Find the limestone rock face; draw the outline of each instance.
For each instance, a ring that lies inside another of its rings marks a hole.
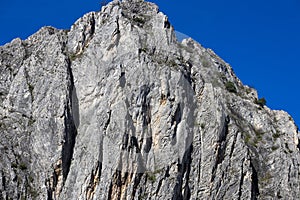
[[[242,84],[235,75],[231,67],[212,51],[189,39],[178,42],[173,29],[166,16],[159,11],[156,5],[140,0],[114,1],[102,8],[101,12],[91,12],[76,21],[69,31],[60,30],[50,27],[44,27],[26,40],[16,39],[0,48],[0,199],[88,199],[222,199],[300,199],[300,173],[299,132],[292,119],[285,111],[273,111],[258,102],[256,90]]]

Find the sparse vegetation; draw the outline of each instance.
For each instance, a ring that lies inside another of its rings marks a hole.
[[[18,167],[17,163],[12,163],[11,166],[13,168],[17,168]]]
[[[272,178],[271,174],[268,172],[264,173],[266,174],[258,181],[262,184],[265,184],[269,183]]]
[[[31,94],[32,94],[34,89],[33,85],[29,84],[28,83],[28,87]]]
[[[279,147],[280,146],[275,146],[275,145],[271,147],[272,151],[274,151],[278,149]]]
[[[139,16],[135,17],[132,19],[136,22],[140,24],[144,24],[145,23],[145,19],[141,17],[137,17]]]
[[[24,170],[28,169],[27,168],[26,164],[24,163],[20,163],[19,168],[19,169]]]
[[[34,200],[35,199],[38,197],[39,193],[37,190],[37,189],[34,188],[29,186],[27,189],[28,189],[28,192]]]
[[[244,136],[244,140],[246,144],[249,144],[251,137],[252,136],[248,133],[244,133],[243,136]]]
[[[150,172],[146,172],[147,179],[151,181],[152,183],[156,181],[156,177],[154,173]]]
[[[272,135],[274,139],[276,139],[280,137],[280,133],[278,132],[277,132]]]
[[[254,127],[255,136],[256,136],[253,141],[253,142],[256,147],[258,143],[262,141],[264,133],[263,130],[259,129],[255,129]]]
[[[17,168],[21,170],[26,170],[27,168],[26,164],[24,163],[16,164],[18,163],[14,162],[11,164],[11,167],[16,169]]]
[[[77,58],[76,54],[71,54],[69,57],[71,61],[73,61]]]
[[[36,121],[37,120],[33,119],[32,115],[29,119],[28,124],[28,126],[32,126]]]
[[[228,91],[233,93],[237,93],[237,90],[233,82],[230,81],[226,83],[225,86]]]
[[[200,126],[203,130],[205,128],[205,124],[203,123],[202,122]]]
[[[257,100],[256,99],[255,103],[262,107],[264,107],[266,105],[266,101],[265,98],[261,98]]]

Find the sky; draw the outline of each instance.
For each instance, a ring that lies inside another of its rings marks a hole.
[[[168,16],[171,23],[175,29],[191,37],[200,43],[204,47],[213,49],[220,57],[232,66],[234,71],[244,84],[251,86],[258,90],[259,97],[264,97],[267,101],[267,106],[273,109],[287,111],[294,119],[297,125],[300,125],[299,89],[300,85],[299,77],[300,73],[300,0],[253,0],[249,1],[233,0],[214,0],[210,1],[192,0],[187,1],[171,0],[150,0],[158,5],[161,11]],[[62,29],[69,29],[74,22],[84,14],[90,11],[99,11],[104,0],[54,0],[50,1],[38,0],[0,0],[0,46],[10,41],[14,38],[19,37],[24,40],[43,26],[52,26]]]

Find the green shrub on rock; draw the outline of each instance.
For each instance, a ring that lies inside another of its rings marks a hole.
[[[237,90],[233,82],[230,81],[226,83],[225,86],[228,91],[233,93],[237,93]]]
[[[256,99],[255,103],[262,107],[266,105],[266,101],[265,98],[261,98],[257,100]]]

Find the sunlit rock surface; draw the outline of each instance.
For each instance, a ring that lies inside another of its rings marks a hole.
[[[299,132],[292,119],[285,111],[274,111],[259,103],[255,90],[243,84],[235,75],[231,67],[220,58],[211,50],[203,47],[191,39],[186,39],[181,42],[177,40],[174,30],[167,17],[154,4],[138,0],[132,1],[127,0],[122,2],[115,1],[102,8],[101,12],[91,12],[76,21],[69,31],[61,30],[50,27],[44,27],[26,40],[16,39],[0,48],[0,199],[138,199],[295,199],[300,199],[300,173]]]

